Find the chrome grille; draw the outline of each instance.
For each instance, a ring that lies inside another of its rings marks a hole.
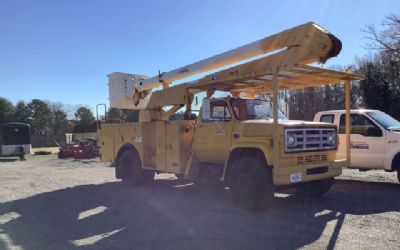
[[[291,128],[289,129],[285,129],[285,152],[291,153],[294,152],[316,151],[331,150],[336,149],[337,143],[336,132],[336,128]],[[335,140],[335,144],[328,144],[328,136],[334,134]],[[294,137],[295,141],[293,145],[288,145],[287,139],[289,135]]]
[[[301,156],[297,157],[297,164],[301,165],[302,164],[318,163],[322,163],[327,161],[327,155],[311,155],[307,156]]]

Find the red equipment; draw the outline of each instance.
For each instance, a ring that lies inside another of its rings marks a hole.
[[[66,144],[59,146],[59,150],[58,157],[59,159],[73,157],[74,155],[74,149],[79,145],[73,144]]]
[[[65,144],[61,146],[60,145],[60,150],[58,156],[59,159],[64,158],[73,157],[76,159],[84,159],[93,158],[99,156],[99,150],[97,146],[97,144],[95,140],[87,139],[89,140],[85,140],[81,141],[77,144]]]

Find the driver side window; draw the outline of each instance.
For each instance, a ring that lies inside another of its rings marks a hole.
[[[350,117],[350,133],[353,134],[359,134],[364,136],[373,137],[378,137],[382,136],[382,132],[380,128],[377,126],[369,119],[364,115],[360,114],[351,114]],[[345,131],[345,116],[343,113],[340,118],[340,124],[339,133],[344,135]]]
[[[210,105],[211,117],[210,115],[211,120],[218,121],[227,121],[231,120],[231,115],[229,111],[229,109],[226,102],[224,101],[214,101],[210,103]]]

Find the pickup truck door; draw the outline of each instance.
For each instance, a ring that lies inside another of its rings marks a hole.
[[[351,114],[350,118],[351,128],[351,142],[350,146],[351,150],[351,166],[356,168],[367,169],[382,168],[385,151],[385,138],[384,131],[371,120],[363,114]],[[339,124],[339,143],[338,158],[345,158],[346,141],[345,136],[345,115],[341,113]]]
[[[210,105],[210,117],[206,119],[199,117],[196,124],[196,129],[194,137],[194,151],[199,161],[206,162],[224,163],[227,155],[231,146],[231,138],[233,126],[233,122],[232,115],[225,100],[211,100]]]

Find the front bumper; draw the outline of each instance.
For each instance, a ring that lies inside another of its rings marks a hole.
[[[322,163],[310,164],[304,165],[288,166],[284,166],[277,168],[273,168],[273,181],[275,185],[289,185],[304,182],[326,179],[341,175],[343,167],[348,167],[348,160],[335,160]]]

